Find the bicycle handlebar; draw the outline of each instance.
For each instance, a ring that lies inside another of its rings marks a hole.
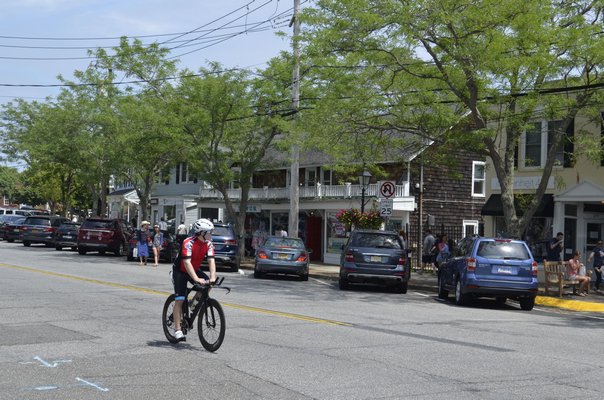
[[[224,277],[220,277],[222,278],[217,278],[216,281],[203,284],[195,283],[192,288],[192,290],[199,291],[211,288],[212,287],[216,287],[227,290],[227,295],[230,291],[230,288],[226,287],[220,287],[223,281],[224,281]]]

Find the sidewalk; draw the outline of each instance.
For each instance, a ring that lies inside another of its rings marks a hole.
[[[572,289],[567,289],[567,291],[561,298],[552,296],[545,296],[540,287],[540,294],[536,299],[536,304],[543,306],[554,307],[568,310],[588,312],[604,312],[604,294],[599,294],[592,291],[588,296],[583,297],[572,294]],[[408,287],[412,290],[426,290],[437,294],[437,277],[433,274],[428,272],[422,273],[412,271]],[[339,266],[314,262],[310,264],[310,276],[317,279],[332,280],[337,282],[339,273]],[[253,270],[253,259],[246,259],[241,264],[240,269]]]

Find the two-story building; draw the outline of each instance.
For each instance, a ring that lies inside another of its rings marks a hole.
[[[567,139],[556,155],[556,162],[541,204],[523,237],[531,245],[535,256],[539,258],[544,256],[546,241],[558,232],[563,232],[565,237],[564,258],[569,260],[575,250],[580,251],[585,261],[585,255],[594,245],[597,240],[604,238],[604,157],[596,161],[585,156],[585,149],[581,149],[576,142],[574,133],[580,129],[583,135],[591,135],[601,147],[604,142],[604,130],[602,126],[603,112],[600,122],[595,124],[587,115],[578,115],[566,132]],[[513,183],[515,193],[534,193],[541,180],[541,176],[546,159],[552,132],[562,122],[540,119],[535,119],[523,135],[518,147],[517,167]],[[485,221],[485,234],[490,235],[505,235],[505,225],[501,205],[501,190],[493,168],[487,168],[487,193],[488,199],[483,209]],[[516,210],[522,213],[522,207],[518,204]]]
[[[409,234],[411,247],[416,247],[417,241],[421,242],[424,229],[430,227],[434,233],[444,232],[457,239],[465,234],[479,233],[479,227],[482,223],[480,211],[484,203],[485,193],[484,161],[466,154],[461,157],[455,174],[440,166],[424,166],[421,157],[422,150],[408,151],[400,161],[380,163],[384,173],[381,177],[371,176],[368,185],[363,186],[358,176],[363,172],[363,165],[359,165],[357,175],[344,175],[334,171],[325,157],[313,153],[301,156],[299,172],[299,235],[312,250],[311,260],[335,264],[339,263],[341,247],[347,240],[347,227],[336,219],[336,215],[341,209],[361,208],[361,200],[365,200],[365,210],[379,209],[380,199],[391,195],[393,208],[386,220],[386,228],[398,230],[402,229]],[[177,225],[182,222],[188,225],[200,217],[227,222],[222,194],[189,174],[186,163],[181,163],[162,176],[155,188],[151,200],[151,214],[154,221],[163,216],[168,220],[174,218]],[[290,166],[284,161],[282,165],[268,169],[261,169],[254,174],[246,211],[246,248],[251,254],[256,244],[279,229],[288,227],[290,207]],[[227,195],[236,202],[242,195],[235,182]],[[423,230],[419,231],[419,222],[423,220]],[[424,188],[421,197],[418,190],[420,186]]]

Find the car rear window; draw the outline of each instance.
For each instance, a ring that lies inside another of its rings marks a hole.
[[[304,245],[302,241],[293,239],[283,238],[268,238],[266,242],[265,241],[265,246],[270,247],[290,248],[299,249],[303,249]]]
[[[400,243],[396,235],[390,235],[375,233],[362,233],[354,236],[351,244],[354,246],[364,247],[379,248],[387,248],[400,249],[401,247]]]
[[[25,224],[28,225],[51,226],[50,219],[46,218],[28,217],[25,221]]]
[[[218,236],[234,236],[233,232],[232,231],[229,227],[223,227],[215,226],[213,233],[213,235]]]
[[[113,229],[115,226],[114,221],[98,220],[87,220],[82,223],[81,228],[94,229]]]
[[[529,259],[532,257],[524,244],[519,242],[497,241],[481,241],[478,248],[477,256],[494,259],[509,259],[524,260]]]

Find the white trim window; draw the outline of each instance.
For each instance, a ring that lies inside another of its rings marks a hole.
[[[543,168],[547,159],[547,154],[551,146],[550,144],[553,140],[553,136],[557,130],[561,129],[563,121],[544,121],[534,122],[529,124],[527,129],[523,135],[523,142],[520,166],[523,168]],[[556,153],[554,166],[562,167],[565,163],[565,141],[562,141]]]
[[[472,161],[472,197],[485,197],[485,186],[486,178],[485,169],[486,163],[482,161]]]

